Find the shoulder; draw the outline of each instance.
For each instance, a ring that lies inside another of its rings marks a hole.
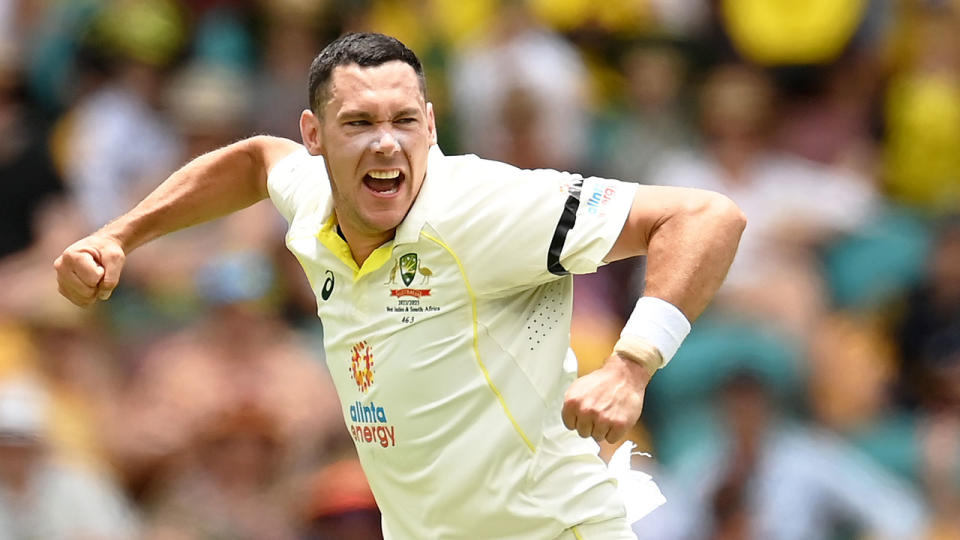
[[[440,156],[436,167],[431,163],[430,191],[433,197],[441,199],[446,203],[439,209],[441,216],[444,209],[453,210],[496,204],[498,208],[507,208],[518,205],[525,205],[537,198],[551,195],[566,196],[570,186],[583,178],[579,175],[548,169],[526,170],[502,162],[481,158],[475,155]]]
[[[320,156],[312,156],[305,149],[301,148],[289,153],[274,161],[268,165],[268,175],[271,180],[281,180],[286,177],[293,176],[304,172],[314,170],[323,171],[325,175],[324,159]]]
[[[321,156],[310,155],[304,147],[297,145],[292,151],[281,156],[268,165],[267,190],[276,207],[289,222],[302,210],[313,211],[324,206],[331,193],[324,160]]]
[[[318,166],[323,168],[324,162],[322,156],[313,156],[300,144],[284,138],[265,136],[258,136],[247,140],[258,154],[268,175],[281,174],[288,174],[295,171],[299,168],[312,167]]]

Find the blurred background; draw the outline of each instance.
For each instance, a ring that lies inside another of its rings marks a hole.
[[[283,246],[284,223],[267,201],[229,218],[158,240],[129,259],[122,284],[108,304],[82,311],[58,297],[51,263],[64,247],[126,210],[187,159],[248,135],[265,132],[299,140],[297,118],[306,101],[306,71],[315,53],[344,30],[374,30],[398,36],[423,59],[445,153],[473,153],[525,167],[550,167],[644,183],[702,187],[729,194],[747,213],[750,222],[726,284],[670,366],[654,377],[634,440],[654,457],[636,463],[656,475],[670,502],[636,526],[641,539],[960,539],[960,0],[272,0],[0,0],[0,521],[0,538],[126,539],[379,539],[379,516],[353,452],[325,366],[315,300],[296,262]],[[573,342],[584,372],[601,365],[642,287],[644,262],[633,259],[577,278]]]

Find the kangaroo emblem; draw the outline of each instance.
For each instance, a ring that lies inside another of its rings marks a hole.
[[[388,280],[385,284],[396,284],[396,276],[399,269],[400,265],[399,259],[397,259],[390,272],[390,276]]]

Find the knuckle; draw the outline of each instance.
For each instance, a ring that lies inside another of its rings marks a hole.
[[[102,250],[101,252],[104,259],[120,264],[124,261],[125,255],[123,251],[117,247],[111,246],[110,248]]]
[[[70,251],[63,255],[66,265],[71,266],[78,266],[82,260],[80,253],[74,251]]]
[[[604,417],[603,411],[593,403],[585,403],[581,405],[581,409],[585,415],[595,419],[603,419]]]
[[[589,419],[592,417],[590,411],[586,408],[578,404],[574,408],[577,416],[582,418]]]
[[[564,399],[564,409],[568,410],[575,411],[583,410],[583,406],[582,401],[579,397],[569,396]]]

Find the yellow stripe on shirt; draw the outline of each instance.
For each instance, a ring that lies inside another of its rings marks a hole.
[[[471,304],[472,315],[473,346],[476,359],[489,387],[496,397],[509,420],[526,445],[533,453],[537,449],[522,429],[511,412],[502,394],[493,382],[487,369],[482,360],[479,348],[479,330],[477,300],[462,263],[454,251],[442,241],[426,233],[421,232],[422,236],[438,245],[448,252],[457,264],[461,275],[464,281]]]

